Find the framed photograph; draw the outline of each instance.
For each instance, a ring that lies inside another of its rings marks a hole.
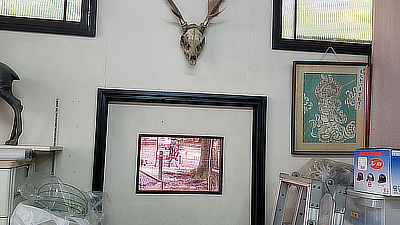
[[[223,137],[219,137],[176,135],[170,135],[140,134],[138,142],[139,144],[138,149],[136,193],[157,193],[161,194],[165,193],[216,194],[222,194],[222,159]]]
[[[224,223],[257,225],[265,223],[265,186],[267,100],[267,96],[255,96],[197,93],[152,91],[117,89],[100,89],[97,94],[97,106],[92,191],[107,191],[113,203],[107,210],[110,212],[106,218],[107,224],[129,224],[134,220],[143,224],[154,224],[164,218],[172,218],[171,222],[178,224],[204,223],[211,224],[220,224]],[[202,163],[206,165],[202,176],[190,173],[200,167]],[[233,215],[220,216],[223,210],[229,210]],[[202,213],[208,217],[198,217],[198,212]],[[231,117],[238,118],[232,122]]]
[[[292,154],[321,154],[325,155],[342,154],[353,154],[355,149],[368,147],[369,127],[370,95],[370,65],[367,63],[357,63],[294,61],[293,66],[292,120]]]

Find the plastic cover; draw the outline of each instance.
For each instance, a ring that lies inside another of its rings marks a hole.
[[[323,182],[330,178],[334,180],[335,184],[338,184],[344,186],[352,186],[354,182],[353,173],[355,167],[351,164],[336,161],[324,158],[316,158],[310,160],[298,171],[301,177],[320,180]]]
[[[75,225],[99,225],[103,224],[103,219],[105,211],[106,205],[110,202],[106,193],[102,192],[84,192],[73,186],[62,182],[58,177],[46,174],[38,173],[34,173],[22,181],[18,186],[18,192],[27,200],[19,204],[16,208],[11,218],[11,225],[34,225],[38,224],[43,225],[51,224],[60,225],[68,224]]]
[[[29,201],[25,201],[17,205],[11,217],[10,224],[13,225],[90,225],[90,223],[87,219],[71,216],[61,216],[54,213],[50,211],[39,208],[40,206],[33,204]]]

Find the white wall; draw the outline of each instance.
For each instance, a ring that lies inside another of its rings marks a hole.
[[[400,46],[399,42],[400,36],[400,27],[397,25],[400,20],[400,16],[398,12],[400,9],[400,1],[392,0],[385,0],[376,2],[374,22],[373,59],[373,73],[372,80],[373,90],[371,112],[371,146],[379,146],[400,147],[399,130],[400,121],[398,118],[398,114],[400,107],[398,93],[398,88],[400,84],[399,75],[399,70]]]
[[[267,175],[267,222],[269,222],[279,172],[290,172],[298,169],[310,158],[292,156],[290,152],[291,88],[291,65],[293,60],[321,60],[324,54],[271,50],[272,1],[258,0],[243,1],[239,0],[231,0],[223,3],[226,9],[207,30],[207,42],[196,68],[190,68],[184,58],[179,45],[180,28],[165,2],[157,0],[138,1],[114,0],[115,1],[98,1],[97,37],[92,38],[0,31],[0,60],[13,67],[22,79],[14,84],[14,93],[23,100],[24,132],[20,140],[20,144],[52,144],[53,130],[54,99],[60,97],[59,144],[64,146],[64,151],[57,156],[56,173],[64,182],[73,184],[84,190],[91,189],[97,87],[149,90],[158,90],[258,95],[265,95],[269,97],[268,112]],[[206,13],[207,1],[175,0],[188,22],[202,22]],[[0,100],[0,140],[7,140],[11,128],[12,112],[4,102]],[[359,61],[366,62],[367,58],[362,56],[338,55],[340,61]],[[324,60],[337,60],[330,53]],[[343,160],[351,163],[351,157]]]

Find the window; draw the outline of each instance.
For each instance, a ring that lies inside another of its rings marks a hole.
[[[0,29],[5,30],[36,32],[73,35],[90,36],[95,36],[96,0],[0,0]]]
[[[372,35],[372,0],[274,0],[273,43],[273,49],[306,51],[321,52],[326,52],[331,47],[338,53],[347,54],[370,55],[371,51]]]

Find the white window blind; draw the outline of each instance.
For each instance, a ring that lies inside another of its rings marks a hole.
[[[282,38],[287,39],[325,41],[355,43],[372,43],[372,0],[282,0]]]
[[[0,0],[0,15],[3,16],[15,17],[30,18],[38,19],[66,21],[75,22],[81,22],[81,12],[82,0]]]

